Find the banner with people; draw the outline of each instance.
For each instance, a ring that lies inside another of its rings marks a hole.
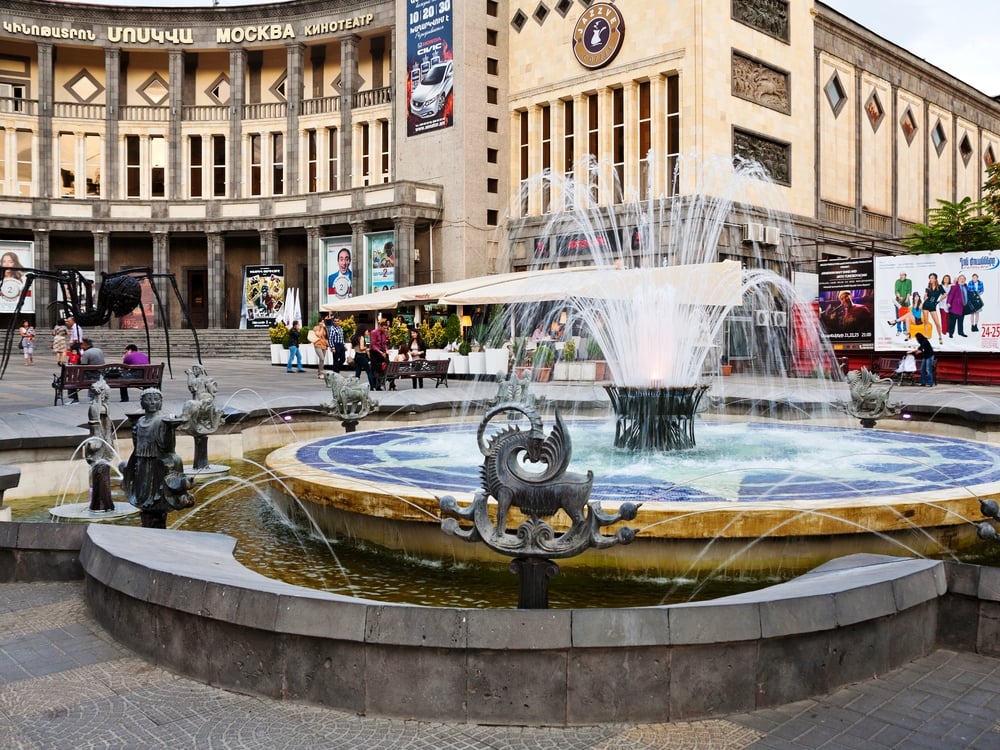
[[[369,234],[365,236],[366,248],[366,254],[369,261],[369,292],[377,292],[389,290],[395,288],[395,252],[394,247],[395,233],[390,231]]]
[[[283,312],[285,297],[285,274],[283,265],[251,266],[244,266],[244,297],[246,328],[252,329],[272,328],[278,320],[283,318]]]
[[[0,279],[0,313],[14,313],[21,298],[25,282],[23,268],[34,268],[34,242],[28,241],[0,240],[0,267],[2,275]],[[27,314],[35,312],[34,301],[31,290],[29,290],[21,308],[21,313]]]
[[[1000,250],[982,252],[892,256],[875,258],[875,301],[874,344],[877,351],[912,349],[915,334],[922,331],[939,353],[960,352],[1000,352]]]

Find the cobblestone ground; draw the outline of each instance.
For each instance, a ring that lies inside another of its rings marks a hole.
[[[310,748],[448,750],[642,750],[654,748],[724,750],[751,748],[1000,748],[1000,660],[941,651],[886,676],[841,690],[819,701],[803,701],[776,709],[705,721],[653,725],[585,727],[568,729],[459,725],[363,717],[334,710],[237,694],[185,679],[149,665],[112,640],[88,614],[80,583],[0,584],[0,749],[94,748],[305,749]]]

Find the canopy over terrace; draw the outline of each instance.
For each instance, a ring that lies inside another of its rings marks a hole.
[[[521,302],[559,301],[572,297],[603,299],[630,299],[642,288],[670,286],[676,289],[680,303],[705,305],[722,304],[741,296],[742,278],[740,263],[727,259],[718,263],[672,266],[652,268],[617,269],[609,267],[577,267],[499,274],[456,281],[405,287],[354,297],[337,303],[322,305],[321,309],[340,313],[375,310],[393,310],[401,304],[444,304],[457,305],[510,304]]]

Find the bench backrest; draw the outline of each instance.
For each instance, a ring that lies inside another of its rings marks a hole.
[[[151,386],[159,387],[162,381],[163,363],[143,365],[129,365],[118,363],[113,363],[102,365],[63,365],[62,370],[63,387],[88,386],[103,377],[110,387],[122,387],[130,385],[150,387]]]
[[[437,375],[446,373],[450,364],[450,360],[446,359],[444,360],[419,360],[397,361],[389,362],[386,373],[387,377],[412,374]]]

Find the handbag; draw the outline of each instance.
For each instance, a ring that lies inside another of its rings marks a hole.
[[[979,311],[983,308],[984,304],[981,297],[977,291],[967,290],[967,300],[963,312],[967,315],[972,314]]]

